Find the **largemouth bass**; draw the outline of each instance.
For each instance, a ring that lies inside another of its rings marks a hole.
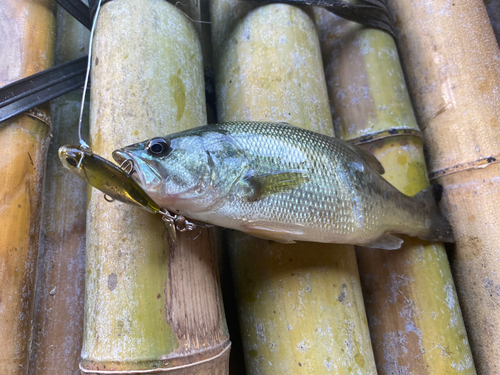
[[[344,141],[282,123],[244,122],[233,122],[204,126],[131,145],[113,152],[113,158],[119,163],[131,160],[137,173],[132,175],[158,205],[176,213],[204,222],[241,231],[259,237],[286,243],[301,241],[350,244],[387,249],[399,249],[403,240],[391,234],[400,233],[428,240],[452,241],[450,228],[445,219],[438,214],[431,192],[427,189],[413,198],[402,194],[382,177],[383,167],[374,156]]]
[[[58,154],[63,166],[82,179],[94,187],[100,190],[110,197],[119,201],[132,204],[140,207],[152,213],[158,213],[160,208],[147,194],[135,180],[124,171],[114,164],[107,160],[95,154],[82,151],[78,146],[70,146],[66,145],[59,148]]]

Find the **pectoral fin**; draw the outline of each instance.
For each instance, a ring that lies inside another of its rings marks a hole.
[[[248,186],[247,193],[247,199],[252,202],[274,194],[286,192],[298,187],[309,180],[309,175],[307,171],[295,170],[287,171],[270,174],[257,175],[252,171],[243,179]]]

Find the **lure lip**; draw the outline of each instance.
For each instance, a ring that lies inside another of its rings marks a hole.
[[[113,151],[112,154],[113,159],[120,165],[127,160],[129,160],[133,158],[125,152],[119,149]]]

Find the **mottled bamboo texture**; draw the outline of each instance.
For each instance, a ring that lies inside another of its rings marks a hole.
[[[219,287],[214,234],[204,230],[198,239],[192,240],[198,233],[180,233],[176,246],[170,240],[161,217],[121,203],[106,203],[102,193],[92,189],[87,214],[87,269],[85,307],[85,327],[81,366],[85,373],[97,373],[104,370],[113,373],[152,371],[171,374],[226,374],[230,347]],[[110,159],[114,149],[149,138],[201,125],[206,122],[202,54],[197,34],[189,19],[171,4],[162,0],[123,0],[104,3],[97,24],[93,54],[91,109],[91,142],[94,152]]]
[[[306,243],[285,245],[248,236],[231,230],[227,235],[236,292],[247,374],[376,374],[375,366],[361,292],[361,288],[353,246]],[[250,5],[238,1],[213,0],[211,4],[212,27],[216,73],[217,106],[220,122],[238,120],[284,121],[333,136],[333,130],[317,33],[312,17],[299,8],[287,5],[267,5],[252,10]]]
[[[40,226],[42,203],[43,181],[50,128],[49,109],[45,106],[13,118],[0,124],[0,149],[2,153],[0,164],[0,360],[1,373],[6,375],[27,374],[31,339],[35,289],[35,278],[40,236]],[[53,62],[55,11],[50,0],[31,1],[25,0],[3,0],[0,4],[0,87],[50,67]]]
[[[45,181],[42,234],[42,239],[39,258],[35,316],[35,328],[30,369],[30,374],[36,375],[69,374],[77,374],[81,351],[83,335],[83,324],[85,265],[85,228],[87,187],[85,182],[64,169],[57,155],[58,148],[65,144],[78,144],[78,121],[83,90],[77,90],[51,101],[51,113],[53,129],[51,143],[48,154]],[[57,12],[55,59],[56,65],[84,56],[88,51],[89,31],[60,6]],[[88,101],[86,101],[85,115],[83,123],[84,130],[83,134],[88,134]]]
[[[379,374],[475,374],[471,353],[444,245],[406,237],[401,250],[392,251],[357,248],[357,256],[373,346]],[[381,31],[365,28],[358,24],[343,20],[322,9],[316,9],[315,13],[320,36],[331,106],[337,133],[342,139],[358,141],[380,160],[386,171],[383,176],[398,189],[409,196],[429,186],[423,151],[423,144],[405,83],[395,43],[391,36]]]
[[[401,1],[391,0],[389,3],[398,27],[398,43],[417,117],[427,146],[430,176],[444,187],[444,194],[440,205],[453,226],[456,242],[454,250],[451,254],[451,264],[477,369],[480,374],[500,374],[500,272],[500,211],[498,206],[500,192],[500,51],[488,18],[484,4],[481,0],[468,0],[460,2],[451,2],[440,0],[424,4],[419,1]]]
[[[500,46],[500,2],[497,0],[484,0],[484,3],[486,7],[495,35],[498,43]]]

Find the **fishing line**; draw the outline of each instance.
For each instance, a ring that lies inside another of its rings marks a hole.
[[[78,169],[82,161],[83,157],[86,152],[92,155],[92,151],[89,145],[82,139],[81,132],[83,113],[86,93],[91,66],[92,50],[93,39],[96,25],[102,0],[99,0],[98,4],[92,25],[91,34],[90,32],[89,49],[87,67],[82,97],[78,127],[78,134],[80,146],[83,152],[79,163],[77,167]]]
[[[187,6],[180,1],[178,1],[175,3],[175,7],[182,13],[190,20],[194,23],[211,24],[211,22],[210,21],[194,20],[190,17],[184,11],[180,10],[177,6],[179,4],[183,6]]]

